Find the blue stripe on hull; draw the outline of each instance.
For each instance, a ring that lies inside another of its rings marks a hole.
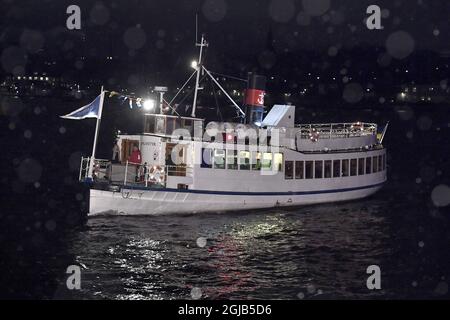
[[[197,190],[193,189],[191,190],[168,188],[151,188],[139,186],[127,187],[123,189],[138,190],[158,191],[165,192],[192,193],[197,194],[206,194],[229,195],[237,195],[260,196],[275,196],[279,195],[283,196],[296,195],[308,195],[317,194],[336,193],[353,191],[372,188],[382,186],[386,181],[380,183],[371,185],[339,189],[320,190],[314,191],[283,192],[249,192],[227,191],[201,190]]]

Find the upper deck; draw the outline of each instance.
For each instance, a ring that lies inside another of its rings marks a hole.
[[[301,139],[328,139],[345,138],[356,137],[369,136],[376,135],[377,131],[377,124],[360,122],[353,123],[338,123],[316,124],[299,124],[294,127],[299,129]]]
[[[215,141],[224,141],[231,140],[238,144],[257,144],[261,142],[264,136],[269,136],[272,144],[276,146],[287,147],[302,152],[328,152],[371,148],[378,144],[377,133],[377,124],[360,122],[304,124],[294,124],[295,112],[295,106],[276,105],[269,113],[261,127],[235,123],[215,123],[204,124],[204,119],[160,114],[144,114],[144,134],[149,134],[177,140],[182,136],[184,140],[192,140],[208,142]]]
[[[291,132],[295,132],[296,145],[296,149],[300,151],[311,152],[341,150],[351,150],[363,148],[371,148],[378,144],[377,133],[377,124],[360,122],[355,122],[353,123],[339,123],[317,124],[300,124],[291,129]]]

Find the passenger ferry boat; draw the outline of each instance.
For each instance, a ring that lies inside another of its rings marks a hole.
[[[207,44],[202,36],[198,62],[195,66],[196,79],[192,115],[188,116],[148,113],[144,115],[144,128],[141,134],[131,135],[119,134],[120,163],[113,163],[108,160],[95,159],[95,141],[93,156],[81,159],[80,180],[91,182],[90,193],[89,215],[108,213],[124,215],[143,215],[181,213],[219,212],[289,206],[294,206],[359,199],[370,196],[380,189],[386,180],[386,149],[381,145],[387,124],[381,134],[377,134],[377,125],[373,123],[361,123],[295,124],[295,105],[274,105],[264,118],[264,77],[250,73],[245,98],[245,112],[234,102],[237,111],[245,116],[243,123],[224,123],[212,122],[205,124],[204,119],[195,116],[196,102],[200,72],[207,73],[222,90],[222,88],[202,63],[202,50]],[[128,160],[134,145],[139,147],[142,159],[141,163],[132,163]]]

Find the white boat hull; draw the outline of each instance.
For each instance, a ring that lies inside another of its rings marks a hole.
[[[134,189],[124,188],[118,192],[90,189],[90,205],[89,216],[104,214],[129,215],[154,215],[180,213],[220,212],[278,207],[285,206],[297,206],[322,203],[353,200],[367,197],[375,193],[381,188],[383,183],[372,185],[343,189],[311,191],[307,192],[276,193],[272,192],[266,193],[223,192],[192,190],[158,189]]]

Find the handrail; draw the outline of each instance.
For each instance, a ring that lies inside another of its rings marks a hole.
[[[88,170],[90,162],[91,157],[82,157],[81,159],[79,177],[79,181],[82,181],[86,179],[88,174]]]
[[[124,178],[124,183],[122,184],[126,185],[127,178],[128,168],[129,161],[126,161],[126,164]]]
[[[180,165],[159,165],[143,163],[145,164],[127,161],[123,164],[113,164],[110,160],[102,159],[93,159],[95,164],[93,178],[95,180],[99,179],[100,181],[119,182],[123,173],[123,178],[122,182],[124,186],[130,184],[145,184],[146,188],[151,183],[165,185],[168,176],[192,176],[193,172],[193,167],[184,164]],[[79,177],[80,181],[84,181],[87,177],[89,165],[91,158],[87,157],[82,157],[81,161]],[[155,176],[154,171],[159,168],[161,174]],[[138,171],[130,170],[129,166],[136,166]],[[113,166],[118,166],[124,168],[124,171],[119,170]],[[131,176],[140,178],[130,180]],[[156,178],[154,177],[159,177],[162,179]]]
[[[339,123],[317,124],[300,124],[295,126],[300,130],[296,133],[300,133],[300,139],[312,139],[312,135],[315,135],[314,139],[322,138],[338,138],[359,137],[369,135],[376,135],[377,129],[377,125],[374,123],[367,123],[358,122],[354,123]]]
[[[296,124],[295,127],[308,126],[308,127],[313,126],[333,126],[342,125],[346,126],[351,125],[349,126],[356,125],[362,125],[373,126],[377,126],[377,124],[375,123],[357,122],[343,122],[339,123],[322,123],[304,124]]]
[[[85,158],[81,157],[80,164],[79,179],[79,181],[81,181],[82,173],[83,163],[84,159]]]

